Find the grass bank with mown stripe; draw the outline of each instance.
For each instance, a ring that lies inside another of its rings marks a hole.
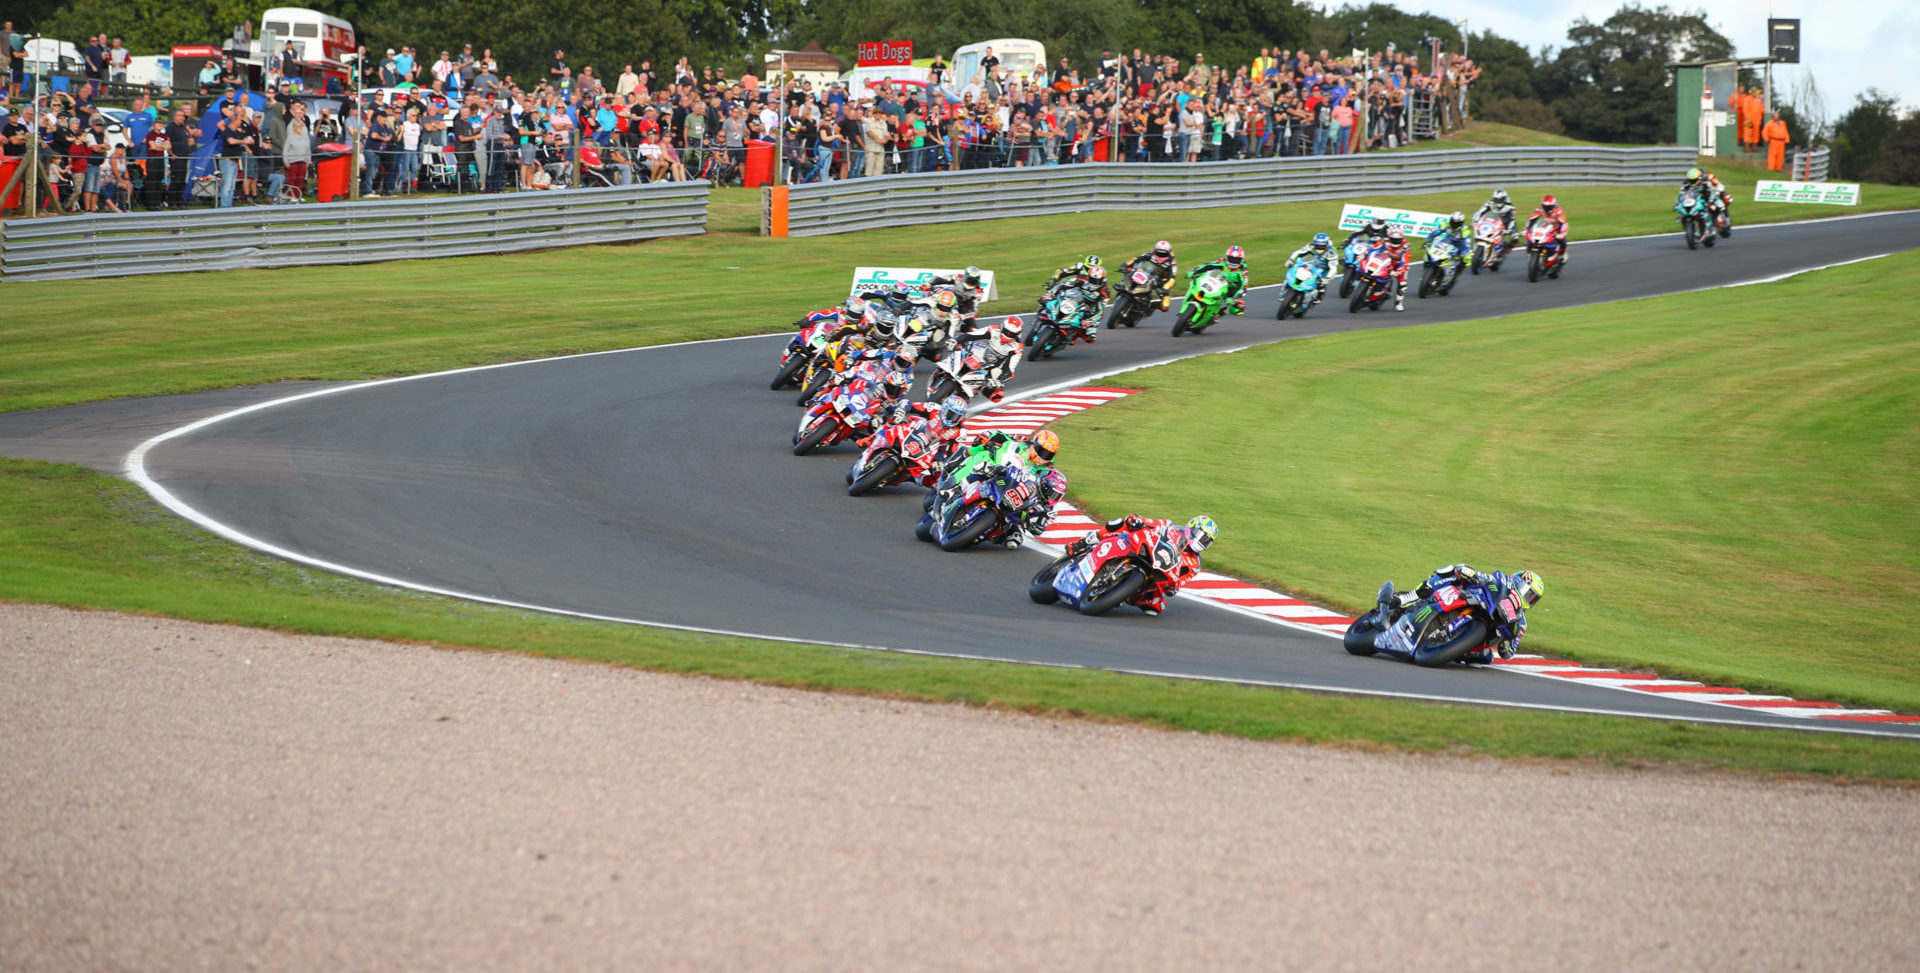
[[[1618,766],[1657,765],[1920,782],[1920,745],[1904,741],[1366,699],[1052,668],[982,663],[701,635],[548,616],[389,589],[295,566],[230,545],[168,514],[129,483],[68,466],[0,458],[0,599],[145,613],[294,632],[383,639],[453,648],[504,650],[811,689],[1015,709],[1044,714],[1137,722],[1177,730],[1426,753],[1597,761]],[[1010,579],[1009,598],[1024,598],[1017,579]]]
[[[843,299],[854,265],[981,265],[999,272],[1003,311],[1025,309],[1049,272],[1089,251],[1120,260],[1168,237],[1189,264],[1236,243],[1246,246],[1257,283],[1277,281],[1283,257],[1337,220],[1340,204],[1328,202],[1169,212],[1076,214],[781,240],[720,233],[620,247],[585,247],[539,253],[382,264],[0,285],[0,412],[127,396],[164,394],[295,379],[364,379],[563,354],[780,330],[805,312]],[[1559,191],[1573,216],[1576,239],[1672,231],[1671,188],[1590,186]],[[1476,208],[1485,192],[1374,198],[1377,204],[1443,211]],[[1834,215],[1830,207],[1744,203],[1734,211],[1743,223]],[[1867,187],[1869,207],[1920,208],[1920,188]],[[1752,180],[1735,173],[1730,179],[1736,198],[1752,198]],[[742,197],[719,193],[715,211],[742,208]],[[1537,197],[1542,187],[1512,186],[1517,201]]]
[[[1454,324],[1330,335],[1130,373],[1122,380],[1147,392],[1058,422],[1074,495],[1100,517],[1135,510],[1159,517],[1211,513],[1224,529],[1209,565],[1352,610],[1366,605],[1383,579],[1409,584],[1435,566],[1461,560],[1486,568],[1540,570],[1550,593],[1532,618],[1528,645],[1546,653],[1818,699],[1920,713],[1920,311],[1920,251],[1907,252],[1773,283]]]

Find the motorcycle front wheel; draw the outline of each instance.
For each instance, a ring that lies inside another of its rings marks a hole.
[[[1474,249],[1471,271],[1474,275],[1479,275],[1481,271],[1481,267],[1485,264],[1488,258],[1488,248],[1484,245],[1476,245]]]
[[[1178,337],[1184,334],[1188,329],[1196,307],[1196,303],[1191,300],[1184,302],[1172,328],[1172,336]]]
[[[777,391],[784,389],[795,383],[796,378],[807,363],[805,357],[795,354],[784,363],[770,384],[770,390]]]
[[[1033,336],[1033,340],[1026,353],[1026,360],[1031,363],[1045,357],[1050,357],[1050,347],[1057,336],[1057,330],[1051,325],[1041,325]]]
[[[1339,290],[1339,297],[1346,300],[1351,294],[1355,288],[1356,282],[1356,276],[1352,271],[1348,271],[1343,274],[1343,278]]]
[[[1132,303],[1132,296],[1123,291],[1118,297],[1113,307],[1109,312],[1104,324],[1105,329],[1110,331],[1115,330],[1128,322],[1127,313]]]
[[[794,445],[794,454],[800,456],[807,455],[815,450],[831,436],[835,430],[836,424],[832,419],[822,418]]]
[[[1100,573],[1090,581],[1078,609],[1083,615],[1096,616],[1104,614],[1132,599],[1146,581],[1146,575],[1135,565],[1123,562],[1113,562],[1102,568]]]
[[[1436,290],[1439,284],[1441,273],[1437,266],[1429,264],[1418,291],[1418,297],[1424,299]]]
[[[1531,254],[1529,263],[1528,276],[1529,282],[1537,282],[1541,275],[1543,263],[1543,257],[1541,253],[1537,251]]]
[[[1356,313],[1366,304],[1368,293],[1372,287],[1370,280],[1363,286],[1355,289],[1349,302],[1349,313]]]
[[[1684,236],[1689,250],[1693,250],[1697,248],[1699,243],[1698,234],[1695,223],[1691,219],[1683,221]]]
[[[886,455],[875,461],[874,465],[852,481],[848,488],[849,496],[859,497],[891,481],[899,468],[899,460],[896,456]]]
[[[1300,297],[1301,293],[1287,286],[1283,291],[1276,315],[1276,320],[1286,320]]]
[[[1378,651],[1374,643],[1375,637],[1383,630],[1379,622],[1379,610],[1375,609],[1355,619],[1343,636],[1343,645],[1346,651],[1357,656],[1372,656]]]
[[[1063,556],[1045,566],[1031,579],[1028,592],[1031,600],[1039,604],[1052,604],[1058,602],[1059,596],[1053,585],[1054,579],[1071,558]]]

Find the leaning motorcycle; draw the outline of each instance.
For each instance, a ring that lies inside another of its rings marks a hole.
[[[1093,341],[1087,326],[1088,315],[1098,315],[1099,297],[1082,288],[1068,287],[1053,294],[1043,304],[1042,309],[1026,327],[1021,336],[1021,343],[1026,349],[1027,362],[1050,357],[1077,341]]]
[[[1564,260],[1564,244],[1557,239],[1555,229],[1552,224],[1543,221],[1534,225],[1527,233],[1527,246],[1530,254],[1528,272],[1528,282],[1535,282],[1542,276],[1558,279]]]
[[[1358,281],[1359,266],[1366,253],[1371,249],[1370,241],[1363,235],[1348,242],[1345,246],[1343,256],[1344,271],[1338,297],[1343,300],[1349,298]]]
[[[943,504],[938,503],[924,515],[916,530],[916,537],[938,544],[943,551],[954,552],[982,543],[1004,543],[1022,522],[1025,509],[1039,501],[1038,485],[1017,471],[1012,463],[982,467],[978,473],[959,480]]]
[[[1079,554],[1064,554],[1040,570],[1029,583],[1029,597],[1040,605],[1062,602],[1089,616],[1098,616],[1132,600],[1146,587],[1159,585],[1167,596],[1166,588],[1174,586],[1170,572],[1180,563],[1180,548],[1165,528],[1144,528],[1112,534]]]
[[[1474,241],[1470,267],[1473,274],[1478,275],[1483,268],[1490,272],[1497,271],[1509,252],[1510,246],[1505,223],[1499,218],[1487,216],[1476,220],[1474,227]]]
[[[838,326],[837,316],[802,325],[783,352],[779,369],[770,384],[771,389],[777,391],[799,384],[808,366],[825,347],[832,332]]]
[[[1356,272],[1356,284],[1349,302],[1349,313],[1357,313],[1363,306],[1377,311],[1382,304],[1393,295],[1393,259],[1387,252],[1385,247],[1375,247],[1364,256]]]
[[[847,440],[857,438],[873,428],[882,410],[890,400],[883,387],[875,379],[855,374],[842,383],[824,391],[803,416],[793,437],[795,455],[806,455],[820,448],[832,446]]]
[[[1232,286],[1220,270],[1210,270],[1194,279],[1191,283],[1178,316],[1172,328],[1172,335],[1176,337],[1190,331],[1197,334],[1216,321],[1227,303]]]
[[[931,486],[939,471],[938,463],[944,445],[933,438],[924,422],[902,422],[882,425],[874,433],[861,455],[850,468],[848,494],[855,497],[864,495],[880,487],[909,482],[916,482]]]
[[[1498,598],[1487,584],[1463,584],[1454,579],[1437,575],[1427,580],[1431,593],[1402,607],[1391,581],[1381,586],[1374,608],[1353,621],[1342,639],[1347,652],[1367,657],[1380,651],[1428,667],[1440,667],[1517,636],[1515,627],[1523,612],[1518,595],[1510,590]]]
[[[1285,320],[1291,317],[1302,317],[1313,306],[1327,269],[1316,260],[1302,260],[1296,262],[1287,272],[1283,282],[1276,319]]]
[[[1690,188],[1680,190],[1677,196],[1674,209],[1681,224],[1687,245],[1690,250],[1697,249],[1702,243],[1711,248],[1717,239],[1709,229],[1708,205],[1701,193]]]
[[[1129,264],[1120,277],[1113,305],[1105,321],[1106,329],[1113,330],[1123,326],[1131,329],[1156,309],[1158,298],[1154,284],[1154,276],[1137,264]]]
[[[1458,279],[1461,259],[1459,250],[1450,238],[1428,241],[1425,250],[1425,272],[1417,294],[1421,299],[1435,293],[1446,297]]]
[[[867,337],[858,332],[851,332],[838,339],[829,341],[808,361],[801,391],[795,405],[809,406],[822,391],[838,381],[868,347]]]

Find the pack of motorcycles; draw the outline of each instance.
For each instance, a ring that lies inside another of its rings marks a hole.
[[[977,324],[974,314],[938,311],[939,288],[863,293],[870,312],[859,327],[843,327],[839,308],[808,315],[783,350],[771,390],[801,389],[796,403],[807,410],[792,437],[796,456],[850,441],[860,449],[845,476],[849,495],[859,497],[886,486],[914,484],[927,489],[915,537],[954,552],[1035,535],[1051,517],[1051,507],[1026,460],[1026,438],[994,433],[943,439],[934,428],[942,404],[1000,398],[1019,360],[1044,360],[1082,340],[1090,342],[1104,305],[1096,281],[1069,276],[1046,292],[1012,356],[994,352],[989,337],[994,327]],[[1346,638],[1346,650],[1360,656],[1380,653],[1429,666],[1451,663],[1512,633],[1489,593],[1444,585],[1427,597],[1390,597],[1390,582],[1374,609],[1355,621]],[[1179,563],[1179,545],[1163,526],[1115,533],[1059,556],[1033,576],[1028,593],[1035,602],[1064,604],[1088,615],[1103,615],[1154,586],[1167,596],[1177,587],[1166,570]],[[1130,264],[1119,274],[1105,321],[1108,330],[1137,327],[1167,296],[1150,269]],[[1228,290],[1214,272],[1192,278],[1175,333],[1204,331],[1226,311]],[[1279,317],[1304,314],[1320,282],[1291,268],[1280,296]],[[898,365],[902,351],[912,360],[934,362],[926,403],[909,410],[913,374]],[[1429,252],[1429,282],[1423,282],[1422,295],[1450,291],[1456,277],[1443,266],[1456,255]],[[1473,264],[1475,273],[1506,258],[1505,233],[1500,231],[1496,250]],[[1371,283],[1363,266],[1352,283],[1356,290]]]

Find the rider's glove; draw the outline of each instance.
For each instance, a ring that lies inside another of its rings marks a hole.
[[[1503,660],[1509,660],[1514,656],[1517,647],[1514,641],[1510,639],[1502,639],[1497,644],[1498,656]]]

